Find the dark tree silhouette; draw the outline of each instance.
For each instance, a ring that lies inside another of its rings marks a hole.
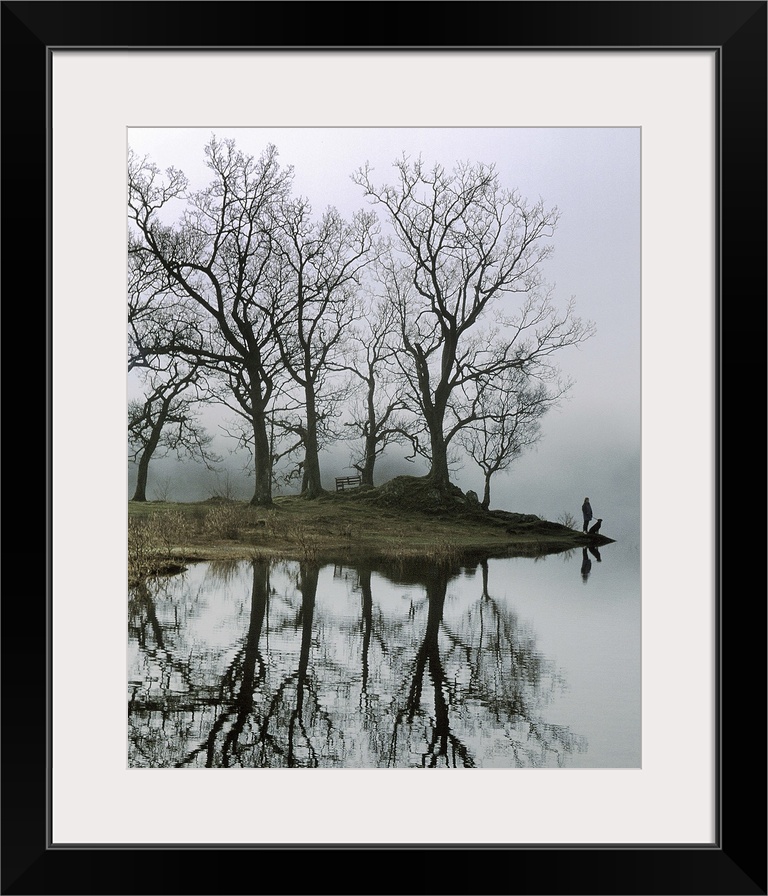
[[[132,500],[142,502],[147,500],[146,493],[150,460],[172,453],[204,463],[210,470],[222,459],[210,449],[212,437],[200,423],[198,405],[208,397],[198,367],[189,366],[179,359],[171,359],[162,371],[147,370],[144,376],[144,399],[128,402],[128,436],[132,451],[131,459],[138,464],[136,485]]]
[[[351,419],[346,424],[362,442],[361,449],[353,455],[352,466],[360,473],[362,485],[374,486],[374,473],[376,461],[391,443],[413,442],[415,428],[413,421],[404,413],[408,408],[402,394],[403,385],[397,374],[396,353],[397,320],[394,307],[390,302],[379,300],[369,309],[362,312],[360,323],[350,330],[351,363],[341,365],[341,369],[350,373],[359,383],[361,397],[357,404],[352,406]]]
[[[129,153],[129,216],[133,229],[128,252],[140,259],[139,269],[159,271],[169,284],[175,307],[182,301],[186,320],[195,338],[189,341],[180,334],[175,343],[176,354],[190,356],[222,378],[232,400],[231,407],[248,422],[253,432],[254,480],[253,505],[272,505],[271,457],[267,425],[271,399],[283,366],[272,332],[270,321],[264,312],[264,273],[274,251],[275,209],[288,192],[293,171],[279,169],[276,148],[270,144],[257,160],[236,149],[234,141],[213,138],[205,148],[206,164],[214,176],[208,187],[196,192],[189,191],[187,179],[179,170],[169,169],[164,176],[152,162]],[[167,223],[179,204],[183,210],[176,223]]]
[[[318,430],[321,419],[328,425],[331,416],[323,403],[337,404],[340,398],[338,393],[328,389],[328,375],[338,358],[346,332],[358,313],[355,303],[363,272],[372,254],[376,233],[376,220],[374,214],[359,212],[348,224],[334,208],[328,208],[319,221],[313,221],[310,203],[304,198],[285,201],[281,206],[278,225],[274,232],[275,250],[270,267],[271,287],[270,304],[263,309],[269,315],[279,347],[283,364],[300,391],[303,419],[292,430],[299,435],[304,445],[303,494],[312,499],[323,492],[319,459],[320,438]]]
[[[498,377],[486,383],[480,382],[475,403],[475,417],[459,434],[459,441],[484,474],[484,487],[481,505],[486,510],[490,508],[491,480],[495,474],[504,470],[529,447],[537,443],[541,436],[540,420],[547,410],[558,404],[570,386],[559,383],[551,388],[541,383],[535,384],[520,369],[512,368],[500,373]]]
[[[592,328],[574,316],[572,301],[558,314],[543,283],[541,268],[550,251],[544,241],[553,234],[558,216],[557,209],[547,210],[541,201],[530,205],[516,193],[501,188],[494,165],[459,163],[450,174],[439,164],[431,167],[404,157],[395,164],[397,179],[395,185],[375,186],[366,165],[353,177],[373,203],[383,207],[394,234],[392,256],[380,267],[381,277],[398,310],[402,341],[401,366],[407,379],[414,412],[423,418],[428,437],[429,477],[438,489],[449,490],[449,445],[458,432],[477,418],[478,387],[512,367],[543,380],[554,373],[550,357],[562,348],[579,343],[592,334]]]

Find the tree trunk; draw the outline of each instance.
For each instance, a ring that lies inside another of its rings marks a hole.
[[[365,453],[362,467],[357,468],[361,471],[361,484],[373,487],[374,483],[374,470],[376,459],[376,453],[377,443],[375,435],[370,432],[365,436]]]
[[[304,470],[306,478],[306,488],[304,493],[307,498],[315,498],[323,493],[321,482],[317,433],[317,419],[314,390],[309,385],[305,391],[307,420],[306,421],[305,456]]]
[[[428,476],[435,488],[441,491],[448,491],[450,482],[447,459],[447,447],[444,439],[441,424],[438,428],[434,428],[430,425],[431,454],[431,467]]]
[[[489,509],[490,501],[490,487],[491,473],[486,472],[485,475],[484,494],[483,499],[481,503],[481,507],[486,511]]]
[[[142,454],[138,467],[138,472],[136,486],[132,500],[136,502],[146,502],[146,490],[148,474],[148,469],[150,457],[146,449]]]
[[[266,418],[263,413],[254,411],[252,419],[254,438],[254,467],[255,483],[254,494],[250,502],[251,506],[269,506],[273,505],[272,496],[272,462],[269,437]]]
[[[447,458],[447,447],[443,430],[444,417],[450,392],[448,380],[451,352],[455,352],[455,339],[449,344],[447,339],[443,346],[443,379],[436,389],[433,399],[431,387],[429,368],[423,351],[419,344],[407,344],[408,350],[414,359],[416,371],[416,382],[420,395],[425,422],[430,435],[431,465],[427,478],[440,492],[447,492],[450,485]]]
[[[428,477],[436,488],[440,491],[445,492],[449,491],[450,483],[447,455],[447,446],[443,429],[447,400],[449,392],[445,386],[441,384],[436,391],[434,403],[427,401],[423,402],[431,409],[424,416],[430,433],[431,455],[431,467]],[[428,393],[421,391],[426,400]]]
[[[132,501],[146,502],[146,491],[148,476],[148,469],[150,461],[159,443],[163,427],[166,421],[170,399],[161,404],[156,422],[152,427],[151,432],[143,451],[139,462],[136,488]]]
[[[367,423],[364,435],[364,457],[362,467],[357,467],[361,475],[361,484],[373,487],[373,476],[376,459],[377,443],[376,430],[375,390],[376,384],[372,372],[369,368],[370,375],[368,380],[367,403]]]

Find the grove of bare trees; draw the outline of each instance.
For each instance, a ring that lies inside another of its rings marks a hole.
[[[376,462],[392,444],[407,445],[410,458],[423,457],[433,487],[449,490],[453,464],[476,463],[484,479],[483,507],[489,507],[491,479],[541,437],[540,418],[572,388],[555,363],[557,353],[590,338],[595,326],[576,317],[573,299],[559,307],[543,275],[559,213],[504,187],[493,164],[459,162],[451,169],[404,157],[394,163],[392,183],[376,184],[366,164],[351,176],[360,189],[361,207],[348,217],[332,206],[316,214],[308,197],[294,195],[292,167],[280,167],[277,148],[269,144],[256,159],[233,142],[213,137],[203,149],[210,178],[206,186],[193,186],[179,169],[160,170],[150,159],[128,152],[128,289],[129,369],[141,371],[146,397],[129,408],[129,428],[135,459],[143,465],[135,499],[145,499],[148,463],[161,445],[211,463],[210,436],[196,422],[196,403],[217,403],[231,410],[236,420],[228,430],[249,453],[254,505],[270,506],[277,477],[300,477],[302,493],[310,499],[322,494],[322,450],[345,441],[364,485],[373,486]]]

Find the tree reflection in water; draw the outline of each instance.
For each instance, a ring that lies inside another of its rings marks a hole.
[[[491,595],[487,562],[473,569],[447,565],[366,563],[353,567],[321,567],[316,563],[255,560],[246,563],[208,564],[183,576],[138,586],[130,594],[129,764],[133,767],[392,767],[546,767],[566,765],[569,753],[586,749],[585,739],[545,720],[546,707],[566,684],[537,648],[535,639],[506,604]]]

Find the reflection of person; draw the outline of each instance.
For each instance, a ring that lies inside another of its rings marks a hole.
[[[581,573],[583,581],[586,583],[592,566],[592,562],[589,558],[587,551],[587,547],[582,549],[583,557],[581,567]]]
[[[588,497],[585,497],[584,502],[582,506],[583,522],[583,531],[587,533],[588,526],[593,517],[593,514],[590,502]]]

